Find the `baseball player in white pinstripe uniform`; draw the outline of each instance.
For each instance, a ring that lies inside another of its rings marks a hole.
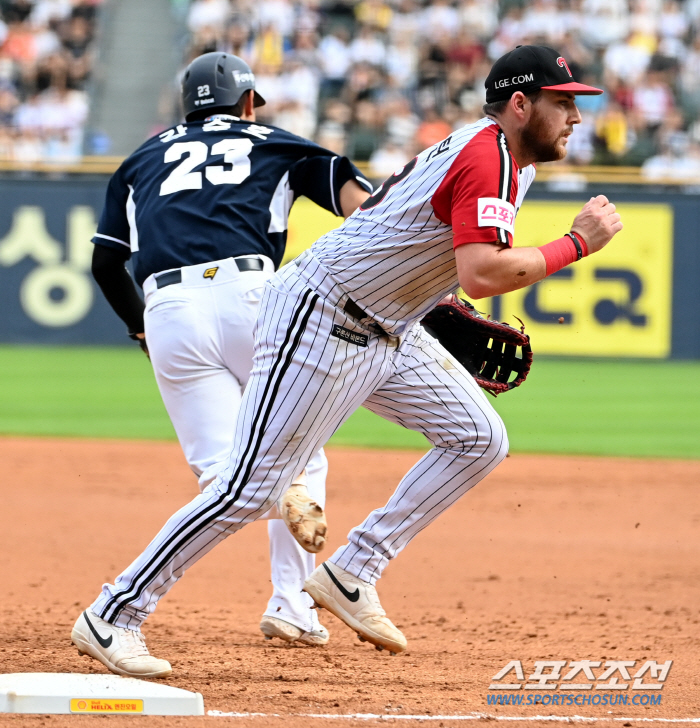
[[[418,533],[497,466],[507,454],[508,442],[502,421],[468,372],[418,324],[421,318],[459,285],[475,299],[525,287],[605,246],[622,226],[614,206],[602,195],[587,202],[564,237],[540,247],[512,248],[513,220],[534,177],[534,163],[564,158],[568,136],[580,119],[574,95],[602,93],[574,81],[562,56],[550,48],[524,45],[500,58],[487,78],[486,118],[459,130],[421,154],[387,180],[339,229],[326,235],[268,282],[258,318],[254,365],[237,420],[236,445],[226,467],[203,493],[173,516],[147,548],[90,606],[97,634],[129,649],[136,629],[185,570],[221,540],[264,513],[310,457],[359,406],[425,435],[434,447],[407,473],[386,505],[374,511],[348,535],[348,542],[308,577],[303,589],[366,640],[393,653],[405,650],[407,640],[384,613],[374,585],[388,564]],[[145,652],[140,660],[156,660]]]

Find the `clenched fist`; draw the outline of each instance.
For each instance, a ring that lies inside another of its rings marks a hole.
[[[574,220],[571,230],[583,237],[587,245],[589,254],[599,251],[623,228],[620,216],[616,211],[616,207],[603,195],[598,195],[585,204],[581,211]]]

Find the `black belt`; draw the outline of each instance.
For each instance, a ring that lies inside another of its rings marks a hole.
[[[351,299],[349,297],[343,306],[343,311],[355,319],[360,320],[371,318],[358,304]],[[369,324],[365,324],[369,329],[383,336],[388,336],[378,323],[373,321]]]
[[[343,311],[351,316],[356,319],[360,320],[368,318],[368,314],[356,303],[352,299],[348,298],[345,303],[343,307]]]
[[[157,288],[160,289],[170,285],[181,283],[182,279],[182,273],[180,268],[173,270],[158,274],[154,276]],[[234,260],[237,267],[240,272],[253,271],[264,271],[264,262],[259,258],[235,258]]]

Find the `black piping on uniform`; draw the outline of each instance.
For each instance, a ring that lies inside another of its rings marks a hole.
[[[307,289],[291,321],[267,382],[261,401],[261,411],[278,368],[280,369],[278,378],[274,385],[271,398],[262,417],[262,426],[256,439],[255,435],[256,425],[261,416],[260,410],[256,413],[249,439],[236,471],[225,490],[209,505],[202,511],[194,515],[166,539],[159,549],[134,577],[127,589],[122,589],[111,597],[99,616],[110,623],[114,621],[127,604],[139,598],[147,586],[165,566],[187,543],[195,538],[213,522],[226,512],[240,495],[244,487],[264,433],[264,428],[269,418],[280,383],[291,362],[292,357],[299,344],[302,335],[319,297]],[[243,465],[251,452],[252,447],[253,455],[246,470],[246,474],[237,490],[234,498],[230,499],[230,493]],[[294,338],[291,348],[285,353],[285,349],[294,333]],[[296,332],[297,322],[305,308],[304,316]]]
[[[512,165],[505,135],[503,131],[498,132],[497,139],[500,156],[500,164],[499,198],[510,203],[510,196],[512,184]],[[509,244],[508,233],[505,229],[498,227],[497,229],[498,241],[502,243]]]

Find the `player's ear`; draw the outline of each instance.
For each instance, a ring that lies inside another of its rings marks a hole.
[[[246,120],[255,121],[256,119],[256,115],[254,103],[254,90],[247,90],[247,97],[245,101],[244,111]]]
[[[509,105],[519,120],[524,120],[528,112],[528,107],[531,103],[527,96],[520,91],[516,91],[511,97]]]

